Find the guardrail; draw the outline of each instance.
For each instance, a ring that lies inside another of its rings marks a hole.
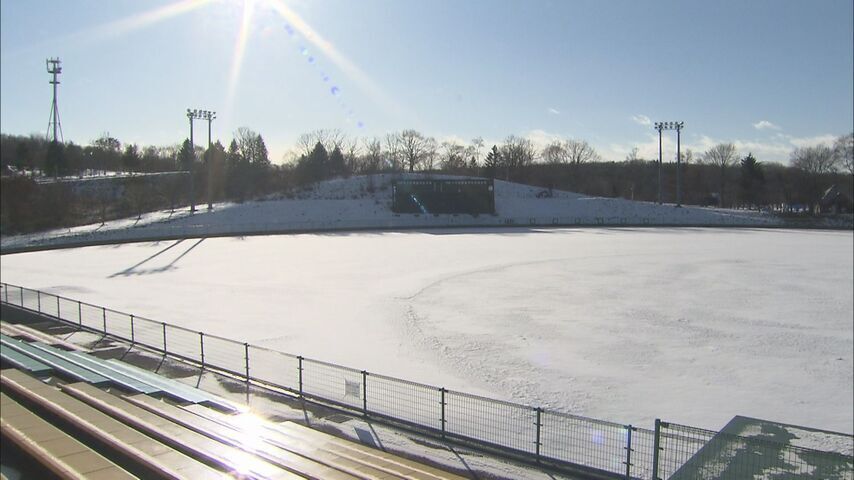
[[[728,453],[754,448],[761,440],[718,434],[714,432],[657,421],[652,430],[493,399],[396,378],[256,346],[32,289],[0,282],[0,301],[92,331],[100,333],[208,368],[224,372],[244,380],[290,392],[304,399],[348,410],[367,417],[418,430],[444,439],[503,453],[531,462],[561,467],[594,478],[658,479],[667,478],[700,478],[685,474],[715,451],[714,465],[720,465],[723,460],[737,458],[736,478],[745,478],[756,473],[763,465],[753,461],[743,462],[738,455],[723,456],[723,448],[707,446],[726,437]],[[814,466],[835,475],[820,478],[851,478],[851,459],[842,455],[778,445],[776,451],[791,453],[785,460],[799,471],[807,471]],[[839,464],[841,457],[843,466],[834,471],[826,466]]]

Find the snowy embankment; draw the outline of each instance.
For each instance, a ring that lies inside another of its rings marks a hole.
[[[280,195],[241,204],[219,203],[209,212],[203,203],[192,216],[188,210],[151,212],[140,217],[32,234],[2,237],[0,246],[8,250],[30,247],[49,246],[221,235],[326,230],[419,228],[444,227],[580,225],[591,226],[659,225],[674,226],[783,226],[782,220],[772,215],[755,212],[666,205],[611,198],[590,197],[570,192],[554,191],[551,197],[541,198],[545,191],[541,188],[495,180],[496,215],[426,215],[396,214],[391,211],[392,181],[401,178],[425,178],[422,174],[379,174],[326,181],[288,198]],[[444,176],[430,178],[461,178]]]

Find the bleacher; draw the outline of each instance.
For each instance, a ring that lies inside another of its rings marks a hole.
[[[194,479],[229,477],[263,479],[313,478],[321,479],[451,479],[460,477],[423,464],[346,440],[291,422],[278,424],[264,420],[250,412],[246,407],[204,391],[116,360],[104,360],[85,352],[71,350],[73,345],[3,323],[0,338],[0,354],[3,368],[0,372],[0,419],[3,444],[31,463],[35,463],[58,478],[143,478]]]

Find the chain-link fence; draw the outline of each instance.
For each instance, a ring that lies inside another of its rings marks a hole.
[[[852,479],[853,464],[851,455],[800,448],[760,438],[733,435],[658,421],[652,430],[537,408],[422,384],[267,349],[31,289],[0,283],[0,300],[95,332],[101,333],[250,381],[289,391],[304,398],[417,429],[444,438],[503,452],[531,461],[561,466],[599,478],[654,479],[781,478]]]

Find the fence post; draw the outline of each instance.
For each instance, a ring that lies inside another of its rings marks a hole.
[[[440,397],[441,411],[441,423],[442,437],[444,438],[446,431],[446,390],[443,386],[440,390],[441,399]]]
[[[364,370],[362,372],[362,383],[363,405],[363,415],[366,416],[368,415],[367,404],[367,393],[366,389],[367,385],[367,378],[368,372]]]
[[[135,336],[134,319],[134,315],[132,314],[130,315],[131,327],[131,343],[134,344],[135,342]]]
[[[250,372],[249,351],[249,345],[248,343],[244,343],[245,355],[245,370],[246,382],[248,383],[250,379],[250,375],[249,370]]]
[[[652,480],[659,480],[658,472],[659,468],[659,464],[660,458],[659,459],[660,445],[661,423],[661,419],[655,418],[655,425],[654,438],[653,453],[652,476]]]
[[[165,355],[167,351],[167,338],[166,323],[162,321],[162,331],[163,347],[163,351]]]
[[[78,323],[81,327],[82,325],[82,306],[81,301],[78,300]]]
[[[537,461],[539,461],[540,454],[541,440],[541,432],[542,420],[541,422],[542,414],[542,408],[538,407],[534,410],[536,410],[536,423],[535,421],[536,429],[535,452],[536,453]]]
[[[9,303],[9,288],[8,284],[4,284],[4,291],[5,299],[5,303]]]
[[[60,305],[60,297],[58,296],[56,297],[57,303],[57,318],[60,319],[61,319]]]
[[[199,333],[200,339],[200,357],[202,369],[204,369],[205,365],[204,343],[204,333],[200,331]]]
[[[303,396],[303,356],[297,356],[298,362],[298,381],[299,395],[301,399]]]
[[[41,310],[41,294],[40,290],[37,290],[37,310],[40,314]]]
[[[629,480],[631,479],[631,466],[632,438],[632,432],[634,428],[631,424],[624,427],[627,431],[627,437],[626,456],[626,479]]]
[[[19,287],[20,291],[20,303],[21,307],[24,307],[24,300],[23,287]]]

